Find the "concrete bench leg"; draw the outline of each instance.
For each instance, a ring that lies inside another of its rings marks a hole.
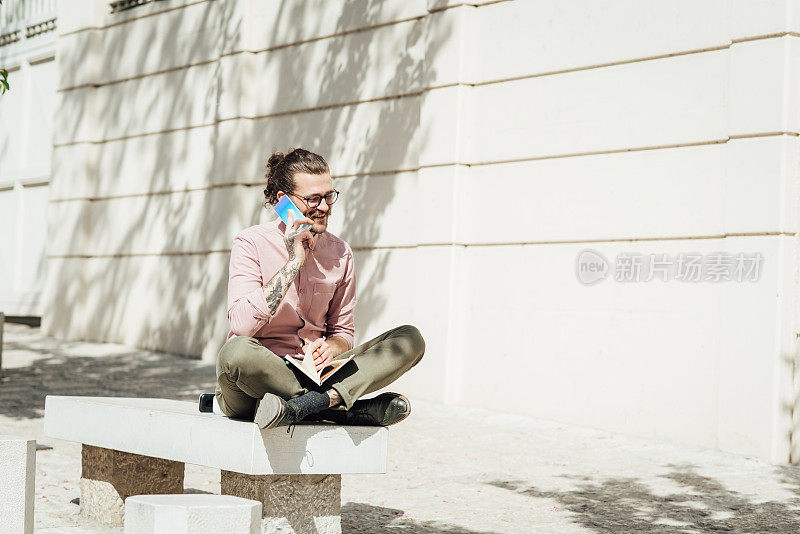
[[[124,500],[131,495],[183,493],[184,463],[108,449],[82,444],[82,470],[80,482],[81,494],[80,502],[82,514],[110,526],[122,526],[124,519]]]
[[[8,436],[0,436],[0,534],[32,534],[34,522],[35,466],[35,456],[36,444],[35,440]]]
[[[300,534],[341,534],[341,475],[336,474],[324,475],[249,475],[221,470],[221,493],[254,500],[262,502],[263,530],[265,534],[278,532]]]

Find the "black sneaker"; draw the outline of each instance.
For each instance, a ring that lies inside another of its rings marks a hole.
[[[406,397],[400,394],[387,392],[370,399],[361,399],[356,401],[351,409],[347,410],[327,409],[308,417],[307,420],[330,421],[342,425],[365,426],[389,426],[404,420],[411,413],[410,402]]]
[[[287,404],[285,400],[278,396],[267,392],[262,399],[257,402],[254,418],[254,422],[262,429],[266,429],[290,425],[295,422],[290,410],[287,409]]]

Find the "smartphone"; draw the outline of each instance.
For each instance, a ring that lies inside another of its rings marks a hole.
[[[215,394],[211,393],[204,393],[199,395],[199,411],[203,413],[212,413],[218,415],[226,415],[222,411],[220,407],[216,398]]]
[[[204,393],[199,395],[199,411],[205,413],[213,413],[213,406],[215,399],[215,394]]]
[[[294,215],[294,221],[306,217],[294,204],[289,197],[289,195],[284,195],[274,207],[274,210],[288,227],[289,221],[288,214],[290,210]],[[300,229],[304,229],[308,227],[308,224],[305,223],[300,225]]]

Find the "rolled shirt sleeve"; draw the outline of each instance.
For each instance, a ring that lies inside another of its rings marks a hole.
[[[330,303],[326,318],[326,337],[335,336],[342,338],[348,343],[350,350],[354,344],[354,310],[356,302],[356,284],[354,272],[354,263],[352,251],[347,245],[345,273],[338,284]]]
[[[227,315],[232,333],[238,336],[244,336],[251,337],[266,324],[270,321],[271,317],[262,288],[262,273],[255,244],[247,238],[238,235],[233,239],[229,268],[229,276],[227,306]]]

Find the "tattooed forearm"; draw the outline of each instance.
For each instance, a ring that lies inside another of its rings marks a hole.
[[[274,314],[296,276],[302,264],[298,259],[292,258],[283,266],[279,272],[274,275],[266,285],[262,288],[268,305],[269,313]]]

